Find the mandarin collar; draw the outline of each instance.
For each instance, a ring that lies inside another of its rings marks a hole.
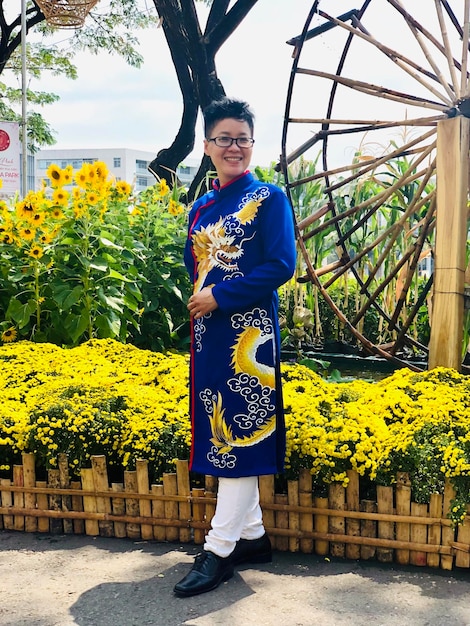
[[[224,197],[232,194],[233,193],[237,193],[246,186],[253,182],[254,178],[250,171],[246,170],[245,172],[236,178],[221,187],[218,179],[213,180],[213,189],[219,197]]]

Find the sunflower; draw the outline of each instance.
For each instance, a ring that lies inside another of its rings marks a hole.
[[[45,216],[43,212],[35,212],[29,219],[28,221],[32,224],[36,226],[40,226],[45,220]]]
[[[131,192],[132,188],[130,184],[126,181],[120,180],[122,181],[117,181],[115,185],[115,188],[117,192],[120,196],[129,196]]]
[[[81,168],[75,175],[75,181],[78,186],[85,189],[88,182],[88,172],[90,168],[90,166],[88,163],[84,163]]]
[[[51,164],[46,172],[47,177],[50,179],[52,188],[62,187],[65,183],[63,170],[62,170],[55,164]]]
[[[37,245],[33,245],[30,250],[28,254],[32,257],[36,259],[40,259],[43,255],[43,249],[41,246]]]
[[[107,178],[109,172],[106,164],[102,161],[97,161],[93,164],[92,168],[94,169],[96,176],[99,180],[104,182]]]
[[[55,204],[62,206],[66,206],[68,202],[69,196],[69,192],[63,189],[59,188],[54,191],[52,195],[52,198]]]
[[[184,209],[182,205],[176,201],[172,199],[170,199],[168,208],[168,212],[173,216],[176,216],[180,214],[184,211]]]
[[[69,185],[72,183],[73,177],[73,167],[69,164],[62,172],[64,183],[64,185]]]
[[[7,343],[14,342],[17,337],[17,332],[15,328],[14,327],[10,327],[10,328],[6,330],[2,333],[1,338],[2,342]]]
[[[74,201],[76,201],[80,199],[81,197],[81,193],[82,193],[79,187],[74,187],[72,190],[72,196]]]
[[[61,208],[57,206],[58,207],[54,207],[51,213],[51,217],[56,220],[62,219],[64,218],[64,214],[61,209]]]
[[[39,238],[39,240],[42,245],[46,245],[50,243],[53,239],[53,234],[48,232],[43,232]]]
[[[97,204],[99,201],[99,194],[94,191],[88,191],[86,195],[86,202],[88,202],[88,204],[92,206]]]
[[[16,212],[17,216],[21,219],[25,219],[29,221],[30,218],[36,211],[34,204],[29,201],[26,197],[24,200],[17,203],[16,206]]]
[[[157,191],[160,197],[167,195],[170,190],[170,189],[167,183],[166,179],[162,178],[159,183],[156,184]]]
[[[11,244],[15,243],[15,239],[12,233],[10,232],[3,232],[5,233],[0,233],[0,241],[5,244],[11,245]]]
[[[25,227],[19,231],[19,236],[21,240],[27,241],[31,241],[35,236],[35,230],[31,228],[27,227]]]
[[[74,202],[73,207],[73,211],[76,219],[77,218],[78,219],[84,216],[86,212],[87,208],[87,207],[83,202],[79,201],[80,202]]]

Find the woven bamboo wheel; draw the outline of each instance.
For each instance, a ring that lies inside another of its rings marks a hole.
[[[83,25],[88,14],[95,5],[97,4],[98,0],[36,0],[48,23],[52,26],[60,28],[76,28]]]
[[[346,11],[348,3],[340,3],[346,12],[337,17],[338,3],[334,0],[315,0],[300,35],[287,42],[294,47],[293,64],[288,89],[279,168],[283,171],[288,193],[297,212],[298,238],[304,265],[301,282],[325,299],[337,316],[339,325],[368,352],[407,366],[412,360],[426,360],[428,348],[418,331],[421,313],[432,306],[433,254],[435,241],[436,177],[436,141],[438,121],[458,116],[470,117],[469,50],[470,0],[424,0],[404,3],[397,0],[365,0],[360,8]],[[345,292],[351,288],[351,281],[356,284],[354,310],[344,308]],[[368,316],[378,318],[378,332],[369,336]]]

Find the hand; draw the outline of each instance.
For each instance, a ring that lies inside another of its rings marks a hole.
[[[206,314],[218,308],[218,305],[212,293],[212,287],[205,287],[199,292],[192,295],[189,299],[187,307],[192,318],[197,319],[201,318]]]

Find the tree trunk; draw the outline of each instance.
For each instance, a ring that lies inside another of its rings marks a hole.
[[[237,0],[229,11],[229,0],[213,0],[204,34],[200,26],[194,0],[153,0],[159,16],[162,20],[163,29],[172,58],[183,99],[183,112],[179,129],[172,144],[167,148],[161,149],[149,166],[149,170],[158,178],[165,178],[170,186],[176,181],[176,169],[193,150],[195,141],[195,131],[198,111],[203,109],[213,101],[226,95],[223,86],[217,75],[215,60],[215,55],[222,45],[234,31],[258,0]],[[192,201],[206,191],[206,175],[212,166],[209,158],[203,157],[197,174],[188,192],[187,200]]]

